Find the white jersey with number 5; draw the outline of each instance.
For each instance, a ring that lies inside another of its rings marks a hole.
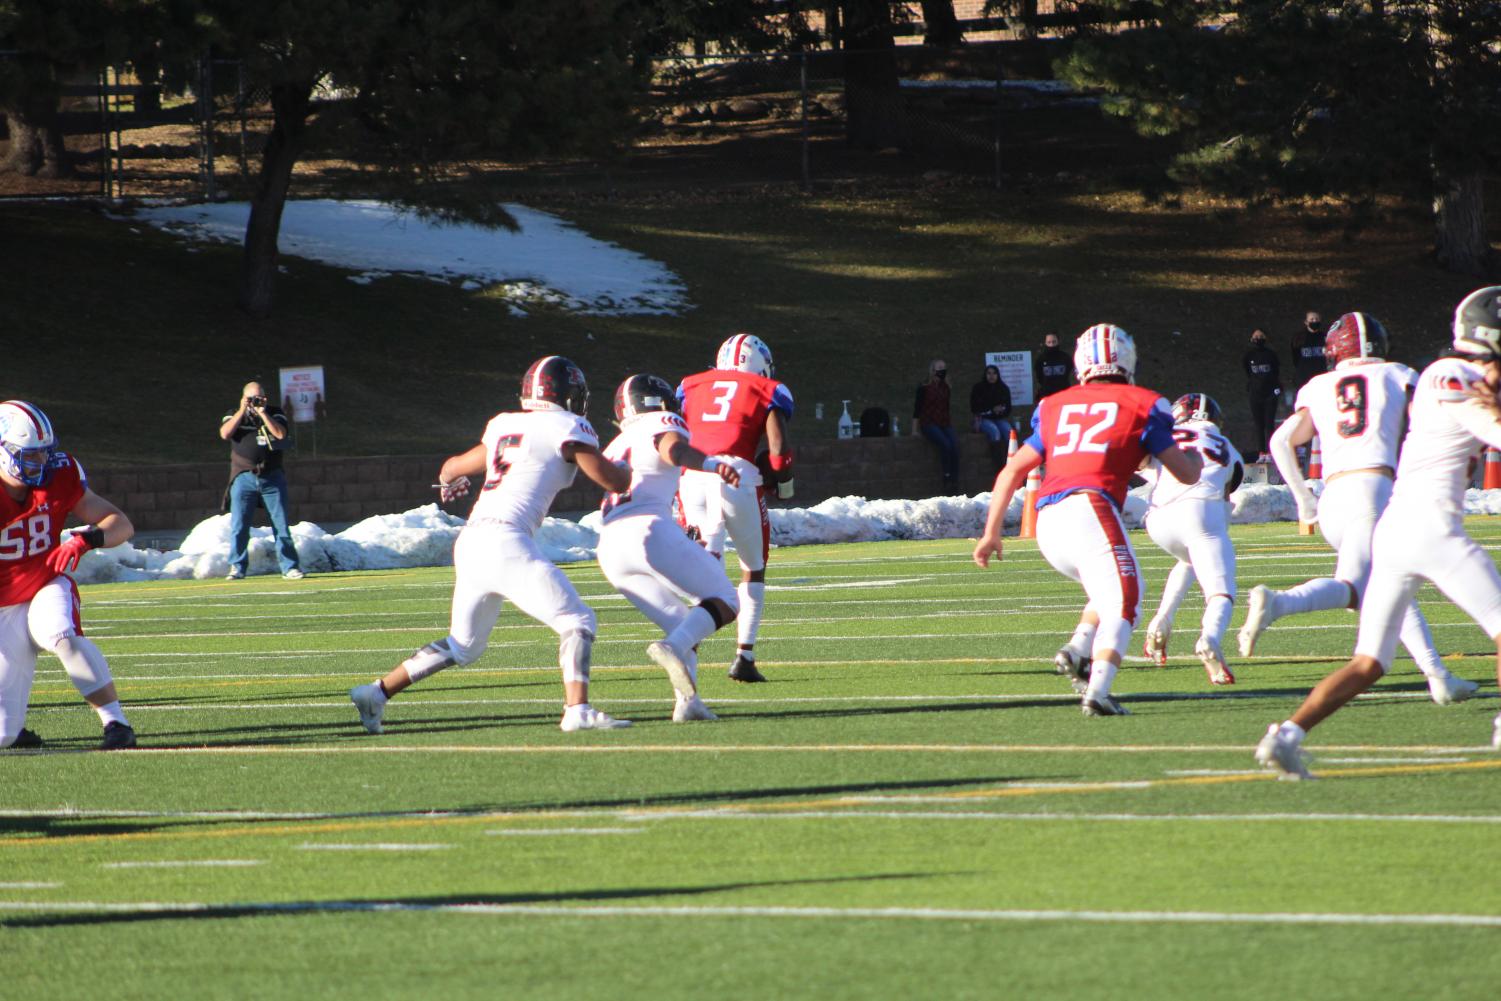
[[[1215,424],[1207,421],[1188,421],[1177,425],[1173,429],[1174,440],[1180,449],[1198,452],[1204,460],[1200,479],[1194,484],[1183,484],[1171,475],[1164,475],[1160,462],[1154,458],[1150,465],[1157,476],[1149,498],[1152,508],[1159,508],[1180,499],[1223,500],[1236,468],[1243,465],[1243,458]]]
[[[500,413],[490,420],[481,439],[487,454],[486,478],[471,513],[470,520],[487,520],[506,524],[535,534],[558,492],[573,483],[578,467],[563,457],[562,447],[569,442],[598,447],[598,436],[586,419],[565,410]]]
[[[1321,444],[1324,479],[1345,471],[1386,466],[1395,470],[1403,423],[1411,390],[1417,383],[1417,372],[1403,364],[1372,359],[1352,358],[1340,362],[1334,370],[1313,377],[1298,392],[1294,409],[1308,411]]]
[[[604,457],[628,465],[632,477],[629,489],[623,494],[608,494],[602,503],[603,523],[608,524],[618,518],[642,514],[653,514],[671,520],[672,501],[678,490],[681,469],[661,459],[657,444],[662,435],[675,431],[686,442],[690,438],[688,426],[678,414],[665,411],[652,411],[638,414],[624,421],[619,434],[605,450]]]

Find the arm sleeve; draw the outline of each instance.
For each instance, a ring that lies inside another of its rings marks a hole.
[[[1040,403],[1032,412],[1031,421],[1031,431],[1023,445],[1032,447],[1040,456],[1046,454],[1041,427],[1041,423],[1043,407]]]
[[[777,383],[773,391],[769,405],[769,409],[782,411],[786,420],[791,421],[794,410],[793,397],[791,391],[783,383]]]
[[[1501,419],[1494,410],[1488,407],[1480,400],[1467,398],[1461,401],[1445,402],[1441,404],[1446,412],[1469,433],[1490,447],[1501,448]]]
[[[1156,455],[1177,445],[1173,433],[1173,421],[1171,411],[1165,399],[1158,396],[1147,416],[1140,440],[1149,454]]]
[[[586,418],[579,417],[565,434],[560,445],[572,442],[599,447],[599,437]]]

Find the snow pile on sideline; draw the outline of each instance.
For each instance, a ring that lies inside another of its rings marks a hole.
[[[991,496],[987,493],[969,497],[957,496],[910,500],[868,500],[857,497],[830,498],[810,508],[774,509],[769,512],[775,546],[868,541],[974,538],[981,532]],[[431,504],[407,512],[368,518],[334,535],[307,521],[291,526],[303,569],[311,572],[451,565],[453,542],[465,522]],[[175,551],[140,550],[128,544],[85,554],[74,576],[80,583],[223,577],[228,571],[229,515],[218,515],[199,523]],[[601,518],[596,510],[577,522],[547,517],[536,538],[544,554],[559,564],[594,559]],[[1288,487],[1256,484],[1244,486],[1232,496],[1232,520],[1239,524],[1295,520],[1296,509]],[[269,528],[252,528],[250,574],[278,574],[274,540]],[[1466,515],[1501,514],[1501,490],[1468,490],[1465,502]],[[1147,506],[1140,490],[1127,496],[1124,519],[1131,528],[1139,527]],[[1008,509],[1007,526],[1019,523],[1022,501],[1017,495]]]
[[[517,314],[529,303],[546,303],[589,314],[675,314],[691,308],[683,282],[664,265],[634,252],[590,236],[560,218],[512,203],[503,206],[520,227],[515,232],[472,224],[429,222],[390,204],[374,201],[288,200],[279,232],[280,252],[359,272],[350,278],[360,284],[395,273],[459,282],[464,289],[499,285]],[[246,202],[147,206],[131,217],[191,240],[242,243],[250,209]]]

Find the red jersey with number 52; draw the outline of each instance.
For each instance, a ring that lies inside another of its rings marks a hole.
[[[680,384],[677,393],[683,416],[689,427],[691,445],[708,455],[732,455],[753,462],[771,410],[778,409],[790,420],[793,408],[792,394],[785,385],[771,378],[735,370],[712,369],[686,377]]]
[[[60,460],[43,486],[30,488],[26,501],[17,502],[0,486],[0,564],[0,607],[29,602],[41,588],[59,575],[45,564],[45,555],[57,547],[66,516],[82,499],[87,489],[87,480],[77,462],[65,454],[59,454]]]
[[[1153,390],[1121,383],[1091,382],[1049,395],[1042,400],[1032,414],[1032,432],[1026,443],[1045,456],[1046,470],[1038,501],[1039,508],[1080,490],[1095,490],[1110,498],[1118,510],[1124,502],[1130,479],[1145,457],[1174,446],[1172,412],[1167,400]]]

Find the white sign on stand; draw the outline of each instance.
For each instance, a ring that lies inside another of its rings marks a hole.
[[[1024,350],[1004,352],[986,352],[984,364],[997,366],[1002,381],[1006,383],[1011,392],[1013,406],[1029,406],[1034,403],[1032,379],[1033,375],[1031,351]]]
[[[280,381],[282,405],[294,422],[305,423],[313,422],[319,417],[325,402],[325,386],[322,366],[280,368]]]

